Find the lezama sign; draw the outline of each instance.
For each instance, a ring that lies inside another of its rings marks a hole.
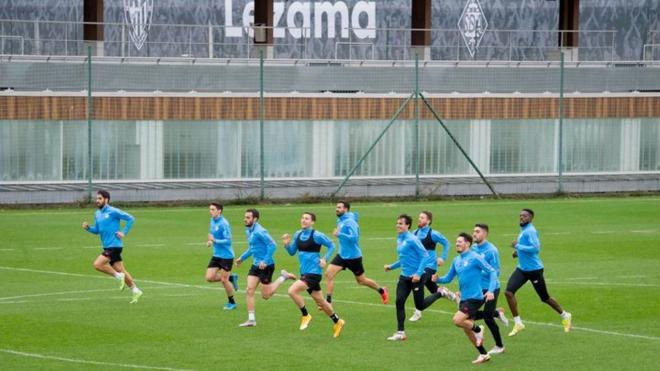
[[[340,38],[376,39],[376,1],[357,1],[351,9],[345,1],[297,1],[289,2],[280,1],[273,4],[274,15],[273,22],[273,38],[286,38],[287,34],[296,39],[303,38],[335,38],[337,22],[340,22]],[[246,3],[241,13],[243,18],[235,23],[233,17],[233,0],[225,0],[225,37],[243,37],[246,30],[249,37],[253,37],[253,31],[251,27],[254,19],[254,1]],[[349,28],[353,32],[353,36],[349,35]]]

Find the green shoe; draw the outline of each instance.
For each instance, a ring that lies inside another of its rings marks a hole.
[[[143,294],[142,290],[137,292],[133,293],[132,300],[131,299],[130,304],[134,304],[138,302],[139,299]]]

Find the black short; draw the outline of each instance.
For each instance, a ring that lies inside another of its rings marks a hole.
[[[542,269],[531,271],[523,271],[517,267],[508,280],[506,291],[514,293],[528,281],[531,281],[536,293],[543,302],[547,301],[550,297],[545,282]]]
[[[262,284],[270,284],[272,281],[272,277],[275,267],[274,263],[270,265],[268,265],[263,269],[259,269],[258,265],[252,265],[248,274],[250,276],[255,276],[259,278]]]
[[[330,264],[342,267],[342,270],[348,269],[351,270],[356,277],[364,274],[364,268],[362,262],[362,257],[357,258],[353,259],[343,259],[338,253],[334,258]]]
[[[122,261],[121,252],[122,252],[122,248],[104,248],[103,251],[102,255],[109,259],[110,259],[110,265],[113,265],[114,263]]]
[[[318,274],[303,274],[300,280],[304,282],[307,286],[308,287],[307,292],[311,294],[314,291],[321,291],[320,283],[322,279],[322,276]]]
[[[218,268],[224,270],[228,272],[232,270],[233,263],[233,259],[227,259],[213,256],[209,262],[207,268]]]
[[[464,301],[460,301],[459,306],[459,310],[464,313],[467,314],[470,319],[477,319],[477,313],[480,307],[484,304],[484,300],[469,299]]]

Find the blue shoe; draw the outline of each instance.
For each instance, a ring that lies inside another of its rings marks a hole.
[[[222,308],[225,310],[234,310],[236,308],[236,304],[234,303],[228,303]]]
[[[230,276],[230,281],[232,284],[234,290],[237,291],[239,290],[238,281],[238,275],[234,273],[233,272]]]

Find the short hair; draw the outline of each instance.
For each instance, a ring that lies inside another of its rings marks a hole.
[[[532,210],[528,208],[523,208],[522,211],[524,211],[528,213],[533,217],[534,217],[534,213],[533,210]]]
[[[97,194],[108,200],[110,200],[110,193],[106,190],[105,190],[102,189],[97,191]]]
[[[344,200],[341,200],[337,201],[337,204],[341,204],[348,210],[350,210],[350,203]]]
[[[252,217],[258,219],[259,219],[260,215],[259,211],[257,209],[251,208],[250,209],[246,209],[246,211],[244,212],[249,213],[247,212],[251,213]]]
[[[210,204],[211,206],[215,206],[218,210],[223,211],[223,205],[219,203],[215,202],[211,202]]]
[[[429,220],[429,225],[432,224],[433,216],[431,212],[426,210],[424,210],[419,213],[425,214]]]
[[[398,216],[397,220],[404,219],[406,225],[409,226],[412,224],[412,219],[409,215],[405,214],[402,214]]]
[[[461,237],[470,244],[472,244],[473,240],[472,235],[471,237],[468,233],[462,232],[458,234],[458,237]]]
[[[487,232],[489,232],[489,228],[487,224],[483,223],[478,223],[474,226],[477,227]]]
[[[312,221],[316,222],[316,215],[314,213],[310,212],[304,212],[303,215],[305,215],[305,214],[310,216]]]

